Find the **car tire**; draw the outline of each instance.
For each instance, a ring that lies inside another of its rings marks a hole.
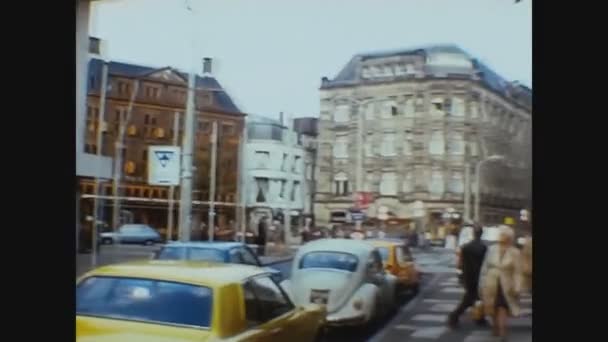
[[[154,245],[154,241],[152,240],[147,240],[142,243],[146,246],[150,246]]]
[[[102,244],[105,245],[110,245],[114,243],[113,239],[109,238],[106,238],[102,239]]]

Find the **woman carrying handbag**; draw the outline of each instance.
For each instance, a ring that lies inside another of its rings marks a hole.
[[[507,329],[507,320],[508,316],[515,317],[520,314],[519,295],[522,289],[522,275],[521,258],[519,250],[513,246],[514,233],[512,228],[505,226],[500,226],[499,240],[497,244],[490,247],[485,257],[482,268],[480,278],[480,294],[483,304],[483,313],[493,318],[493,329],[494,335],[502,337],[502,341],[506,341]]]

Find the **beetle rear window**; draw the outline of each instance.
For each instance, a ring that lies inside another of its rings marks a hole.
[[[311,268],[320,268],[344,270],[346,271],[353,272],[357,269],[358,261],[357,257],[349,253],[337,252],[309,252],[300,259],[299,266],[300,269]]]
[[[76,315],[82,315],[124,320],[129,320],[190,326],[208,328],[212,318],[212,302],[213,294],[210,288],[188,284],[148,279],[109,277],[89,277],[78,284],[76,291]]]

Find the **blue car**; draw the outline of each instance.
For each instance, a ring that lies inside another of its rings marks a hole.
[[[240,242],[172,242],[163,246],[155,255],[155,259],[160,260],[182,260],[205,261],[251,265],[264,268],[272,274],[272,278],[279,282],[283,280],[283,276],[280,271],[263,265],[257,256],[247,245]]]

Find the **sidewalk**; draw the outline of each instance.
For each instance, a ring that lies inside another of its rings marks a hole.
[[[464,290],[459,284],[456,276],[449,274],[437,274],[420,294],[401,310],[399,314],[381,331],[369,341],[373,342],[422,341],[434,340],[440,342],[487,342],[500,341],[500,339],[491,335],[491,327],[477,327],[472,321],[467,311],[460,319],[460,327],[453,331],[446,326],[447,316],[458,304]],[[509,333],[507,341],[512,342],[532,342],[532,318],[531,314],[532,300],[531,296],[523,295],[521,301],[522,315],[518,318],[512,318],[508,319]]]

